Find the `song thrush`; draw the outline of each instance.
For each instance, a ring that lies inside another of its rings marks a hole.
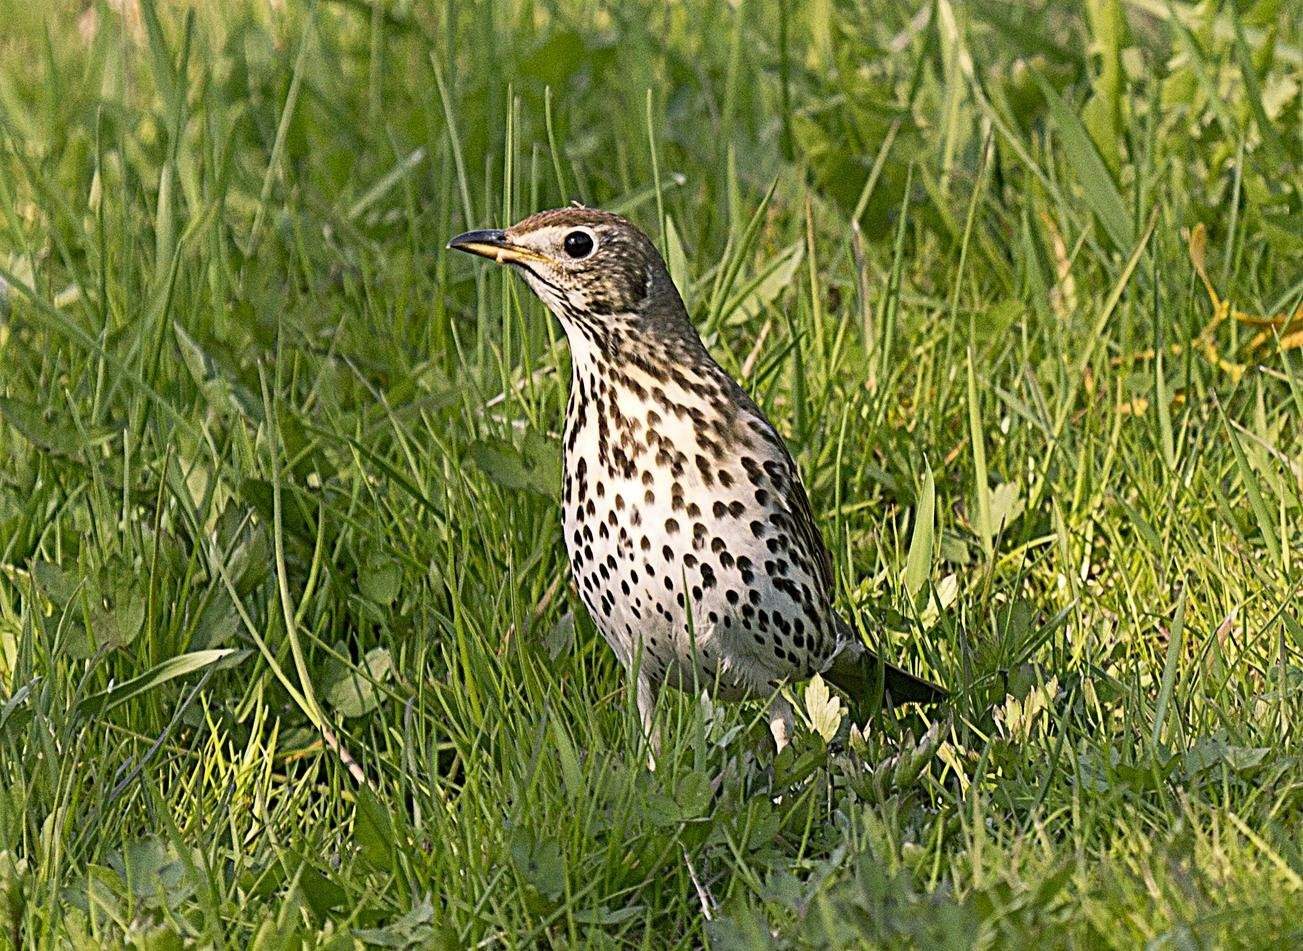
[[[937,702],[945,692],[896,667],[880,663],[833,607],[834,573],[797,469],[781,437],[752,399],[706,350],[655,245],[626,218],[594,209],[573,207],[537,213],[504,230],[477,230],[454,237],[448,247],[512,266],[561,322],[572,354],[572,378],[564,426],[563,503],[564,540],[579,593],[597,627],[637,682],[637,702],[647,735],[656,748],[652,712],[661,685],[711,690],[721,699],[774,698],[769,724],[780,749],[790,732],[792,711],[775,690],[818,673],[857,700],[881,681],[891,702]]]

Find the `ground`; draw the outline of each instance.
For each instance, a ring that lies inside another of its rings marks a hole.
[[[1298,22],[1284,2],[681,2],[59,2],[0,1],[0,768],[0,934],[15,945],[438,946],[1285,946],[1303,939],[1299,714],[1303,688],[1303,256]],[[569,360],[556,324],[516,279],[445,250],[448,237],[574,199],[625,212],[658,241],[708,343],[789,439],[837,567],[838,603],[883,654],[953,690],[946,710],[894,711],[798,685],[792,751],[772,759],[761,707],[670,696],[660,711],[665,754],[650,773],[626,681],[568,586],[558,515],[558,440]]]

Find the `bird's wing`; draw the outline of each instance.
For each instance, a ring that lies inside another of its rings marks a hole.
[[[796,527],[797,534],[813,566],[821,593],[830,603],[834,595],[834,579],[832,558],[815,521],[807,494],[794,461],[784,446],[780,448],[788,473],[789,490],[787,494],[789,513]]]
[[[739,402],[759,424],[766,442],[770,461],[766,463],[766,470],[772,463],[777,465],[775,485],[781,496],[779,501],[792,521],[796,536],[811,566],[820,595],[830,604],[834,596],[834,578],[831,554],[825,544],[813,515],[810,503],[798,469],[784,441],[770,421],[749,396],[734,384],[737,389]]]

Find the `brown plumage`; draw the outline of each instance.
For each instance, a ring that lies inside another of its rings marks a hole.
[[[563,527],[575,582],[596,625],[624,665],[636,675],[639,706],[649,733],[656,694],[664,683],[685,689],[710,688],[725,700],[773,696],[779,685],[821,674],[859,700],[881,679],[892,702],[937,701],[943,691],[889,664],[883,668],[833,608],[834,570],[794,462],[777,432],[753,401],[707,352],[653,243],[623,217],[590,208],[567,208],[536,213],[504,231],[470,231],[449,246],[513,266],[561,322],[572,351],[572,378],[564,431]],[[791,710],[779,699],[771,723],[780,746],[790,728]]]

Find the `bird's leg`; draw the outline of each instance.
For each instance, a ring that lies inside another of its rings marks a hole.
[[[636,683],[636,698],[644,736],[648,744],[648,769],[655,771],[657,758],[660,752],[660,737],[659,730],[654,722],[654,713],[659,690],[646,675],[639,673]]]
[[[795,716],[792,705],[780,694],[774,696],[769,705],[769,728],[776,747],[776,753],[780,753],[788,744],[794,730]]]

